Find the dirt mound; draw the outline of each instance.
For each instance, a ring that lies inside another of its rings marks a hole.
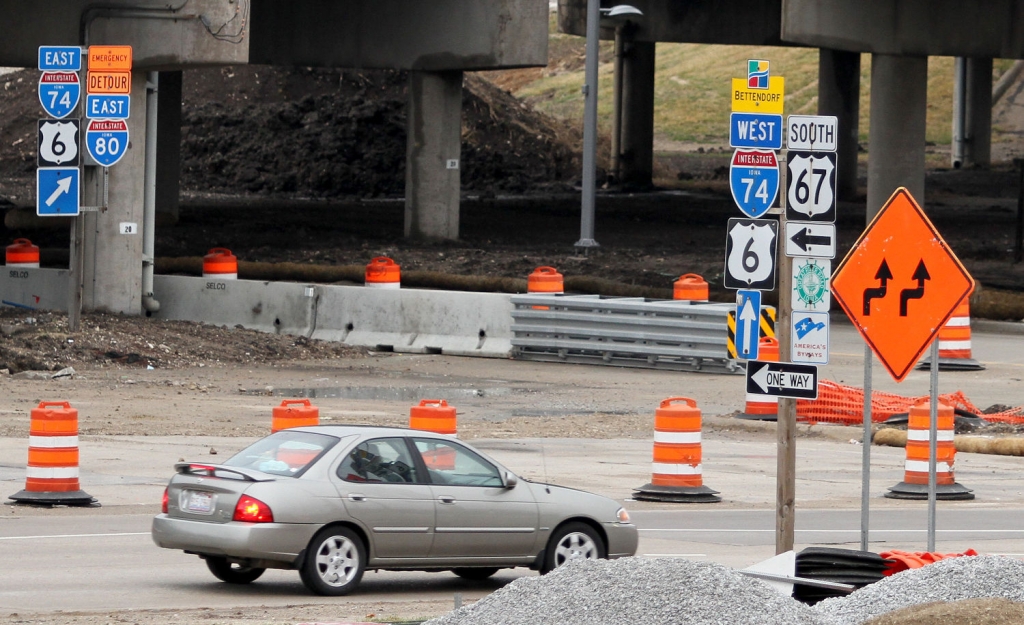
[[[197,193],[288,195],[316,198],[402,196],[405,182],[407,73],[395,71],[354,72],[350,70],[255,66],[241,66],[185,71],[183,77],[181,179],[183,191]],[[580,174],[580,131],[538,112],[476,74],[466,74],[464,84],[461,173],[463,191],[487,193],[566,188]],[[0,132],[0,195],[19,205],[31,204],[36,155],[35,120],[42,115],[36,92],[37,72],[27,69],[0,77],[0,110],[6,122]]]
[[[1014,602],[999,598],[986,598],[984,599],[973,599],[954,602],[937,602],[908,607],[867,621],[863,625],[945,625],[949,624],[982,625],[1009,625],[1024,622],[1024,604]]]

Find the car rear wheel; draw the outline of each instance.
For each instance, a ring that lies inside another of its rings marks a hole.
[[[588,525],[578,522],[572,522],[562,526],[553,533],[548,543],[541,572],[547,573],[573,560],[592,560],[606,557],[606,548],[603,541],[594,529]]]
[[[250,567],[230,562],[225,557],[208,557],[205,559],[209,570],[215,577],[224,582],[234,584],[247,584],[256,580],[265,572],[265,568]]]
[[[361,539],[350,529],[341,526],[325,528],[315,535],[308,547],[304,563],[300,569],[300,577],[309,590],[319,595],[332,596],[340,596],[350,593],[360,582],[366,563],[366,550]]]
[[[480,581],[488,579],[500,569],[496,567],[468,567],[466,568],[456,568],[452,570],[454,574],[464,579],[474,581]]]

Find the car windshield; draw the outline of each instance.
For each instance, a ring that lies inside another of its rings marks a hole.
[[[321,434],[283,430],[258,441],[224,462],[224,466],[250,469],[281,476],[298,476],[324,452],[334,446],[339,441],[337,437]]]

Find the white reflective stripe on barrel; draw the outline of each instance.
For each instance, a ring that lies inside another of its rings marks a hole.
[[[915,441],[924,441],[926,442],[930,440],[930,431],[913,429],[907,431],[908,440]],[[949,442],[954,440],[954,430],[937,430],[937,441]]]
[[[29,447],[40,448],[75,448],[79,446],[78,436],[30,436],[29,443]]]
[[[652,463],[652,471],[654,474],[669,475],[700,475],[702,472],[702,465],[699,464],[695,466],[687,464],[678,464]]]
[[[940,338],[939,345],[939,350],[971,350],[971,340],[952,341],[942,340]]]
[[[701,432],[666,432],[654,431],[654,443],[680,444],[688,444],[701,443]]]
[[[927,473],[929,472],[929,461],[921,461],[911,460],[907,459],[905,466],[905,470],[910,472]],[[936,473],[952,473],[952,467],[950,464],[943,462],[936,462]]]
[[[45,479],[70,478],[79,478],[79,467],[36,467],[28,466],[26,469],[26,477],[30,478]]]
[[[970,327],[970,316],[963,316],[961,317],[952,317],[945,323],[944,327]]]
[[[746,393],[746,402],[750,403],[777,404],[778,402],[778,396],[773,396],[750,393]]]

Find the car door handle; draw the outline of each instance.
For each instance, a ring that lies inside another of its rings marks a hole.
[[[352,501],[360,502],[366,500],[366,496],[362,494],[352,493],[347,496]]]
[[[443,495],[438,497],[438,502],[445,504],[454,504],[456,501],[456,497]]]

